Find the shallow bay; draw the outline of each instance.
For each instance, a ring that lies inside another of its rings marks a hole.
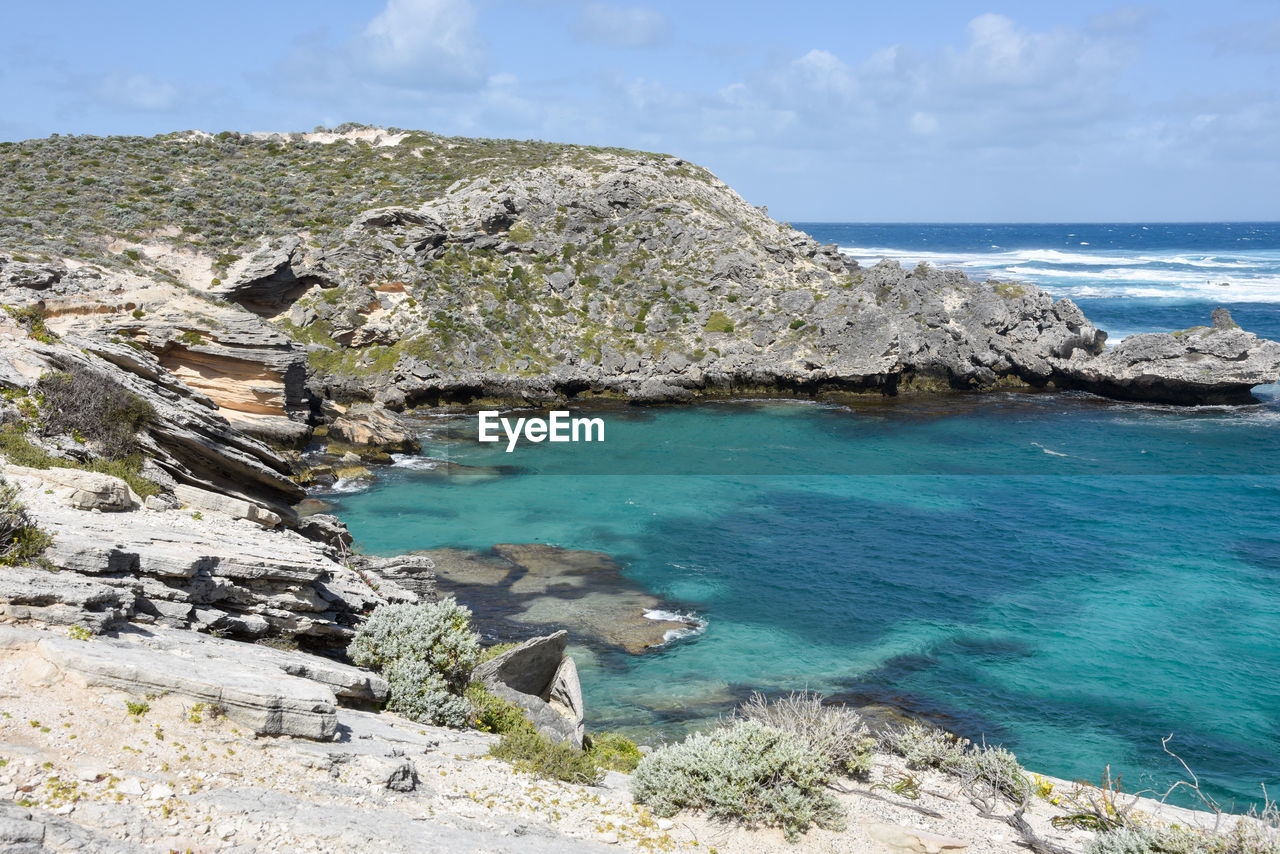
[[[596,647],[580,655],[591,729],[625,729],[647,738],[672,737],[725,711],[748,691],[809,687],[860,704],[881,704],[931,718],[964,735],[1009,745],[1030,768],[1064,777],[1097,779],[1108,762],[1133,788],[1163,783],[1178,770],[1160,748],[1160,737],[1175,733],[1172,744],[1219,795],[1254,799],[1280,766],[1280,476],[1273,437],[1280,407],[1274,400],[1241,409],[1178,409],[1111,403],[1084,395],[1003,394],[906,398],[851,406],[763,402],[601,412],[607,424],[604,445],[522,445],[512,454],[471,442],[429,441],[425,454],[488,469],[391,467],[367,492],[339,496],[339,513],[369,552],[533,542],[605,552],[620,563],[627,578],[670,605],[707,620],[705,631],[640,656]],[[435,433],[444,437],[453,421],[437,419]]]

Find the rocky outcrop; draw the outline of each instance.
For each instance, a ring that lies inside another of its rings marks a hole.
[[[416,452],[420,446],[414,431],[380,404],[361,403],[353,405],[335,419],[329,428],[328,434],[330,439],[344,445],[386,452]]]
[[[356,570],[335,561],[325,546],[290,530],[264,530],[260,521],[235,518],[216,510],[137,510],[103,515],[72,509],[43,491],[43,481],[14,476],[31,519],[54,538],[44,557],[57,572],[32,567],[9,576],[0,591],[0,601],[9,616],[83,625],[98,630],[127,621],[252,638],[274,635],[302,638],[319,646],[344,646],[363,614],[387,601],[419,601],[420,595],[366,569]],[[428,573],[418,589],[434,591]]]
[[[34,261],[21,255],[0,253],[0,288],[7,287],[23,288],[38,291],[44,290],[56,284],[67,275],[68,268],[62,261]]]
[[[32,389],[42,374],[79,367],[142,398],[155,412],[147,431],[139,437],[140,446],[153,461],[158,476],[172,484],[185,484],[258,504],[282,518],[294,519],[292,504],[306,495],[289,477],[291,467],[276,451],[236,430],[219,412],[213,402],[178,379],[149,354],[117,343],[71,336],[48,344],[30,339],[6,318],[0,318],[0,358],[9,366],[4,384],[24,390]]]
[[[50,488],[49,492],[68,506],[77,510],[96,510],[104,512],[117,512],[129,510],[142,502],[130,489],[127,483],[119,478],[95,472],[64,468],[36,469],[18,466],[4,466],[4,473],[7,478],[27,478],[42,482]]]
[[[237,303],[258,314],[270,316],[279,313],[314,286],[333,286],[325,272],[321,259],[314,257],[299,237],[293,236],[266,242],[253,254],[233,267],[234,279],[228,283],[215,287],[212,293]]]
[[[1105,338],[1069,300],[1055,302],[1032,286],[973,282],[961,273],[884,263],[869,269],[771,219],[706,172],[666,158],[599,154],[593,163],[543,167],[505,181],[484,180],[462,185],[416,209],[379,209],[358,217],[325,259],[343,284],[337,295],[305,296],[294,308],[309,333],[347,342],[343,358],[322,370],[321,382],[334,397],[375,399],[396,407],[419,402],[487,397],[544,402],[595,390],[640,401],[686,400],[698,395],[780,390],[799,393],[846,390],[892,393],[904,387],[983,388],[1004,381],[1043,386],[1055,377],[1051,360],[1101,352]],[[384,331],[369,341],[398,355],[395,362],[343,334],[372,326]]]
[[[100,637],[91,643],[68,638],[45,638],[39,642],[39,652],[63,672],[75,675],[86,684],[112,687],[139,695],[173,693],[225,709],[226,716],[261,734],[330,740],[337,732],[336,701],[332,690],[313,681],[286,674],[278,668],[255,659],[253,647],[228,641],[229,647],[216,646],[216,639],[206,639],[201,644],[169,645],[167,636],[131,632],[115,637]]]
[[[119,588],[72,572],[57,573],[35,566],[6,567],[0,575],[0,618],[22,622],[31,621],[55,625],[79,625],[96,633],[125,622],[132,609],[133,596]]]
[[[471,680],[480,683],[496,695],[519,706],[540,733],[557,742],[570,742],[581,748],[584,735],[584,706],[576,665],[571,657],[565,655],[568,633],[562,630],[551,635],[531,639],[477,666]]]
[[[1055,361],[1055,381],[1065,387],[1079,388],[1119,399],[1178,404],[1237,404],[1253,402],[1252,387],[1280,380],[1280,343],[1260,338],[1237,327],[1225,309],[1216,310],[1210,327],[1195,327],[1181,332],[1136,334],[1125,338],[1120,344],[1095,357]]]

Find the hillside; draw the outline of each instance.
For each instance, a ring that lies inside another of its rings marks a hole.
[[[313,134],[178,133],[152,138],[61,137],[0,145],[0,299],[13,306],[37,305],[54,329],[141,346],[224,408],[238,425],[277,441],[298,436],[279,416],[312,421],[325,401],[377,400],[390,408],[483,398],[536,403],[589,394],[648,401],[680,400],[703,394],[895,392],[908,388],[1081,387],[1116,396],[1182,402],[1237,401],[1280,369],[1280,347],[1230,329],[1102,354],[1105,338],[1073,304],[1020,283],[974,282],[961,273],[885,262],[868,269],[756,209],[704,169],[668,155],[533,142],[444,138],[426,133],[347,126]]]

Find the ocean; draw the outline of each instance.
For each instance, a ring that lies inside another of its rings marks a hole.
[[[1215,797],[1244,806],[1280,789],[1280,525],[1280,390],[1266,386],[1253,406],[1181,408],[1110,402],[1083,393],[920,396],[845,406],[782,400],[603,410],[607,441],[601,445],[522,445],[513,453],[451,438],[475,425],[456,416],[431,419],[423,454],[482,468],[482,477],[408,458],[382,470],[372,487],[329,496],[365,551],[382,554],[446,546],[484,550],[497,543],[535,542],[605,552],[621,563],[628,579],[662,600],[664,609],[696,617],[700,628],[640,656],[590,644],[576,646],[591,729],[617,729],[653,743],[708,724],[751,692],[809,688],[851,703],[922,716],[974,740],[1005,744],[1035,772],[1097,781],[1108,764],[1130,790],[1166,787],[1181,769],[1160,747],[1164,736]],[[1280,225],[898,225],[800,224],[867,264],[885,258],[963,268],[973,276],[1023,279],[1075,300],[1113,339],[1137,332],[1205,324],[1213,307],[1224,304],[1246,329],[1280,339]],[[493,602],[476,602],[482,621]]]

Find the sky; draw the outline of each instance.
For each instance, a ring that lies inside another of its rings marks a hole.
[[[216,3],[13,1],[0,31],[0,141],[60,134],[155,134],[178,130],[304,130],[351,121],[442,133],[619,146],[674,154],[704,165],[775,218],[793,221],[1019,222],[1280,220],[1280,4],[1273,0],[1162,3],[861,0],[584,2],[576,0],[222,0]]]

